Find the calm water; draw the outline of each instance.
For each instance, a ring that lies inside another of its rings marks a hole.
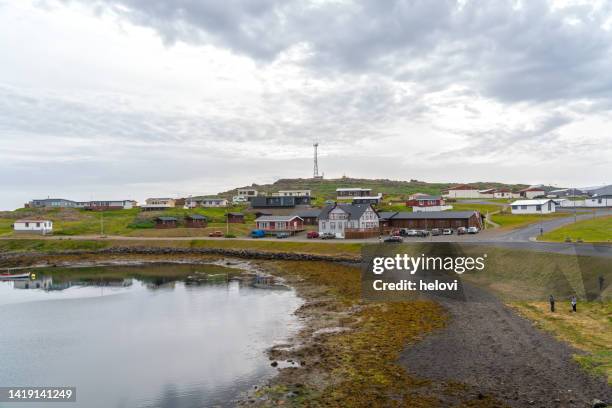
[[[232,405],[232,400],[242,392],[275,373],[265,353],[266,348],[285,339],[298,325],[292,313],[301,303],[293,291],[257,289],[231,281],[227,282],[220,267],[176,265],[138,267],[87,268],[58,275],[38,272],[36,281],[0,282],[0,386],[77,386],[77,403],[23,404],[0,403],[0,407],[48,406],[57,407],[203,407]],[[182,280],[194,271],[205,272],[216,273],[214,283],[187,284]],[[165,274],[175,278],[160,278]]]

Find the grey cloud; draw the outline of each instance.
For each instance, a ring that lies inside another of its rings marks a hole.
[[[259,0],[236,0],[221,2],[214,0],[97,0],[94,4],[101,10],[109,9],[135,23],[156,29],[165,42],[213,43],[261,61],[272,61],[282,52],[297,44],[309,44],[313,54],[305,65],[319,74],[381,73],[398,79],[425,83],[433,89],[442,88],[451,83],[463,83],[485,95],[506,101],[540,101],[579,98],[610,99],[612,87],[611,33],[599,27],[611,13],[609,5],[596,12],[588,5],[553,10],[547,0],[511,1],[468,1],[461,7],[457,1],[400,0],[388,1],[370,0],[314,3],[295,1]],[[573,26],[564,22],[570,18],[581,21]]]

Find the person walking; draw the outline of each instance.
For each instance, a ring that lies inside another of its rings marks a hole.
[[[572,308],[572,312],[577,312],[577,299],[575,295],[573,295],[572,297],[571,295],[570,301]]]
[[[551,294],[549,298],[550,304],[550,310],[551,312],[555,312],[555,300],[552,294]]]
[[[600,275],[598,280],[599,282],[599,291],[601,292],[603,291],[604,283],[604,279],[603,275]]]

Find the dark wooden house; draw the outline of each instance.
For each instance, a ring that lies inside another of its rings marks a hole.
[[[207,227],[207,219],[205,216],[198,214],[190,214],[185,217],[185,226],[188,228],[203,228]]]
[[[178,219],[174,217],[161,216],[156,218],[155,219],[155,228],[160,229],[164,229],[177,228],[178,224]]]
[[[460,227],[473,227],[483,228],[483,216],[477,211],[437,211],[433,212],[379,212],[379,223],[382,231],[387,232],[394,229],[404,228],[415,229],[425,229],[430,230],[434,228],[444,229],[447,228],[456,229]]]
[[[244,214],[235,212],[231,212],[226,214],[228,223],[245,223]]]
[[[310,210],[305,210],[299,211],[294,214],[301,218],[302,218],[304,226],[305,225],[318,225],[319,217],[320,212],[321,214],[321,209],[308,209]]]

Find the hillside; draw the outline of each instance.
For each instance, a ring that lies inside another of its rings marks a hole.
[[[332,199],[336,196],[335,191],[337,188],[348,187],[354,187],[371,188],[373,193],[383,193],[393,196],[404,196],[419,192],[430,194],[440,194],[441,191],[450,187],[462,183],[431,183],[415,180],[406,181],[382,179],[361,179],[344,177],[337,179],[324,179],[320,180],[311,178],[303,179],[281,179],[271,184],[265,184],[261,185],[255,184],[245,187],[251,187],[269,194],[281,190],[304,189],[312,190],[313,195],[319,199]],[[527,187],[527,185],[521,184],[506,184],[494,182],[478,182],[469,184],[481,189],[492,188],[503,188],[518,189]],[[229,198],[236,194],[237,189],[233,189],[228,191],[220,193],[220,195]]]

